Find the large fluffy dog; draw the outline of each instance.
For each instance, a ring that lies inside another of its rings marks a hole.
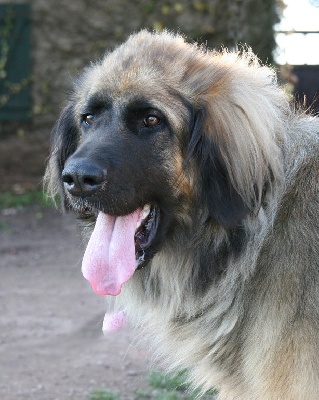
[[[317,118],[291,111],[286,96],[276,83],[273,71],[259,63],[252,53],[211,52],[170,33],[154,34],[142,31],[86,70],[76,83],[73,94],[55,127],[51,155],[46,176],[51,192],[60,191],[66,205],[78,211],[93,230],[83,261],[83,273],[98,294],[117,295],[116,302],[145,333],[149,333],[157,353],[164,356],[169,366],[189,369],[190,380],[205,390],[214,387],[219,390],[220,399],[265,400],[319,400],[319,214],[318,182],[319,168],[319,123]]]

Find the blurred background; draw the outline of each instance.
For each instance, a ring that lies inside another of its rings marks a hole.
[[[275,65],[280,70],[281,78],[298,100],[303,102],[305,93],[309,104],[314,101],[319,90],[319,0],[136,0],[41,0],[19,1],[0,0],[0,189],[21,192],[38,185],[42,175],[48,151],[50,130],[66,99],[73,80],[83,67],[125,39],[131,32],[144,28],[160,30],[164,28],[181,31],[191,38],[216,48],[223,46],[234,48],[237,43],[247,43],[263,62]],[[318,107],[318,99],[314,107]]]

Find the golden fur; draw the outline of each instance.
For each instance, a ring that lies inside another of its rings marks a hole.
[[[128,41],[88,68],[76,84],[71,103],[75,122],[86,100],[94,94],[107,92],[119,108],[125,108],[133,94],[141,94],[166,115],[175,137],[162,159],[168,178],[167,191],[180,204],[174,208],[174,222],[169,240],[165,239],[149,264],[136,272],[116,299],[116,308],[125,309],[142,334],[150,337],[157,355],[163,356],[169,368],[188,368],[190,381],[204,390],[217,388],[220,400],[317,400],[319,396],[319,201],[318,197],[319,151],[319,123],[317,118],[291,110],[286,96],[277,84],[274,71],[260,64],[249,49],[241,54],[225,51],[217,53],[186,42],[183,37],[166,32],[158,34],[143,31],[131,36]],[[72,207],[72,201],[63,191],[59,177],[65,161],[78,145],[63,141],[60,121],[57,126],[46,177],[52,192],[60,191]],[[191,124],[189,109],[193,110],[195,123]],[[222,180],[217,186],[212,180]]]

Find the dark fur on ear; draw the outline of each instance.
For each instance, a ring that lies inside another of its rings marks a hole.
[[[188,157],[194,157],[199,167],[200,173],[202,180],[202,199],[206,204],[210,216],[218,223],[226,228],[233,228],[238,227],[250,211],[247,205],[241,196],[236,190],[232,184],[224,161],[221,153],[216,143],[210,137],[209,139],[203,130],[204,122],[206,119],[206,111],[203,109],[197,113],[189,145],[189,153]]]
[[[61,175],[66,159],[76,150],[78,133],[77,128],[74,122],[73,111],[73,107],[70,105],[64,108],[61,113],[59,118],[55,124],[51,133],[51,152],[48,161],[44,181],[45,187],[50,197],[55,198],[57,194],[63,197],[63,188],[61,179]]]

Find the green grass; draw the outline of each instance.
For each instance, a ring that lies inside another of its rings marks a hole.
[[[107,391],[105,391],[101,389],[95,389],[97,390],[93,390],[90,395],[89,400],[120,400],[120,398],[117,394]]]
[[[172,390],[182,392],[187,390],[189,386],[185,383],[186,377],[186,373],[182,372],[175,374],[164,374],[160,372],[152,371],[149,376],[149,382],[150,386],[157,389]]]
[[[148,381],[148,388],[144,391],[137,391],[134,398],[136,400],[192,400],[196,399],[200,392],[191,392],[188,385],[185,382],[186,373],[182,372],[177,374],[164,374],[161,372],[154,371],[149,374]],[[88,400],[121,400],[120,396],[112,392],[101,390],[95,390],[89,396]],[[214,398],[212,396],[217,393],[214,390],[199,398],[207,400]]]
[[[8,191],[0,194],[0,209],[11,208],[22,208],[31,205],[35,204],[44,207],[52,206],[52,202],[49,201],[46,196],[42,191],[38,190],[32,190],[22,194],[16,194]]]

